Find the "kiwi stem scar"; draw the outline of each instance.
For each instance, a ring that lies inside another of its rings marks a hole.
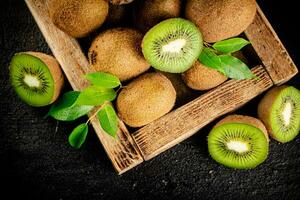
[[[243,153],[249,151],[250,147],[249,149],[249,144],[246,143],[242,141],[236,140],[232,140],[228,142],[227,141],[226,145],[228,149],[234,151],[238,153]]]
[[[177,39],[173,41],[172,41],[167,44],[162,46],[162,52],[176,53],[180,53],[180,52],[186,44],[186,40],[184,39]]]
[[[24,80],[23,78],[24,83],[28,85],[30,87],[36,87],[36,88],[40,87],[41,84],[38,78],[32,75],[28,74],[24,75]]]
[[[292,104],[289,102],[287,102],[284,106],[284,108],[282,114],[283,119],[285,127],[286,125],[287,127],[290,123],[290,121],[292,113]]]

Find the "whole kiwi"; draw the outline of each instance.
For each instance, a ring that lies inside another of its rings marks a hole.
[[[48,0],[47,2],[48,6],[49,14],[52,21],[56,26],[71,36],[76,38],[80,38],[86,36],[93,31],[102,25],[106,18],[108,14],[108,10],[109,6],[107,0]]]
[[[97,71],[107,72],[113,74],[118,77],[122,81],[124,81],[135,77],[149,69],[150,65],[144,58],[141,51],[141,42],[144,36],[139,32],[133,29],[125,28],[114,28],[105,31],[99,34],[92,43],[88,53],[89,61],[93,68]]]
[[[187,18],[193,22],[198,25],[203,34],[204,41],[209,42],[215,42],[239,35],[248,27],[253,20],[255,16],[256,12],[256,0],[208,0],[188,0],[186,5],[185,14]]]
[[[120,93],[117,98],[116,105],[120,118],[128,125],[132,127],[140,127],[145,125],[159,118],[169,112],[173,108],[176,98],[176,92],[170,80],[160,73],[147,73],[134,80],[125,87]]]
[[[221,84],[227,80],[228,78],[217,70],[210,68],[204,65],[198,61],[196,61],[191,68],[182,74],[182,77],[185,83],[191,88],[195,90],[208,90],[213,88]]]
[[[137,5],[137,10],[135,18],[135,22],[138,27],[141,31],[146,32],[152,27],[165,19],[179,17],[181,9],[181,4],[180,0],[142,0],[144,1],[140,1],[138,7]]]

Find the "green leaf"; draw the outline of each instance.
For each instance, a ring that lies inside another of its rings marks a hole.
[[[98,118],[100,122],[102,129],[106,132],[113,137],[116,137],[118,129],[118,119],[117,114],[116,114],[114,109],[111,105],[107,104],[98,112]]]
[[[242,38],[233,38],[225,40],[218,42],[216,42],[213,46],[213,48],[223,53],[232,53],[240,50],[245,46],[249,44],[250,44],[250,42]]]
[[[248,67],[248,66],[238,59],[230,55],[222,55],[218,57],[220,57],[223,69],[224,69],[225,75],[229,77],[230,78],[238,80],[248,79],[256,77],[251,71]]]
[[[56,103],[52,105],[48,113],[48,115],[53,117],[54,119],[64,121],[72,121],[88,113],[93,107],[94,106],[80,105],[76,105],[75,103],[77,99],[80,94],[80,92],[76,91],[72,91],[64,94]]]
[[[79,149],[82,145],[85,142],[88,131],[88,125],[85,123],[78,125],[71,133],[69,136],[68,140],[70,145],[74,148]]]
[[[201,63],[208,67],[215,69],[223,73],[225,72],[223,71],[220,58],[216,55],[212,49],[205,47],[207,48],[204,48],[200,55],[199,59]]]
[[[116,92],[112,89],[103,88],[96,86],[90,86],[86,88],[80,93],[80,94],[76,102],[77,105],[91,105],[95,106],[103,104],[106,101],[111,101],[115,99],[116,97]]]
[[[111,74],[102,72],[95,72],[97,73],[93,73],[87,74],[85,75],[86,79],[88,79],[93,85],[105,88],[114,88],[120,86],[121,84],[120,80],[115,76]]]

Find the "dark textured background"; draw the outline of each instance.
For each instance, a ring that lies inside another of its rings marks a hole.
[[[208,156],[206,138],[210,125],[191,138],[153,159],[120,176],[115,173],[110,162],[96,136],[91,131],[84,146],[81,150],[74,150],[68,145],[67,138],[75,123],[59,123],[52,119],[42,119],[49,108],[33,108],[26,105],[17,98],[8,82],[8,67],[10,59],[15,52],[31,50],[51,53],[24,2],[20,0],[0,0],[0,68],[0,167],[1,195],[10,194],[4,199],[12,199],[12,196],[21,195],[23,199],[133,199],[137,198],[142,199],[200,199],[229,198],[236,199],[245,198],[300,199],[300,137],[287,144],[280,144],[274,141],[270,142],[270,154],[265,163],[252,170],[242,171],[228,169],[215,162]],[[296,64],[300,65],[299,35],[297,29],[299,25],[297,9],[297,1],[288,0],[284,1],[267,1],[258,1],[293,58]],[[260,96],[236,112],[255,116],[258,101]],[[298,76],[289,83],[300,88]],[[71,89],[66,85],[65,90]]]

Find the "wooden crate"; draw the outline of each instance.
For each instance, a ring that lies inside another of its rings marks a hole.
[[[91,122],[106,152],[118,174],[121,174],[143,162],[152,158],[196,133],[203,127],[215,119],[240,107],[274,85],[279,85],[284,83],[294,76],[298,72],[295,65],[270,24],[258,5],[258,12],[253,22],[244,33],[247,38],[251,41],[252,45],[262,64],[255,66],[252,70],[260,79],[242,80],[243,81],[230,80],[200,96],[192,101],[176,109],[157,120],[145,126],[130,134],[123,122],[119,119],[119,125],[120,129],[118,132],[119,139],[115,140],[103,132],[97,119],[94,118]],[[91,72],[89,64],[76,39],[72,38],[55,27],[49,18],[45,0],[25,0],[30,10],[54,55],[59,62],[66,76],[74,90],[81,90],[89,84],[83,77],[84,74]]]

